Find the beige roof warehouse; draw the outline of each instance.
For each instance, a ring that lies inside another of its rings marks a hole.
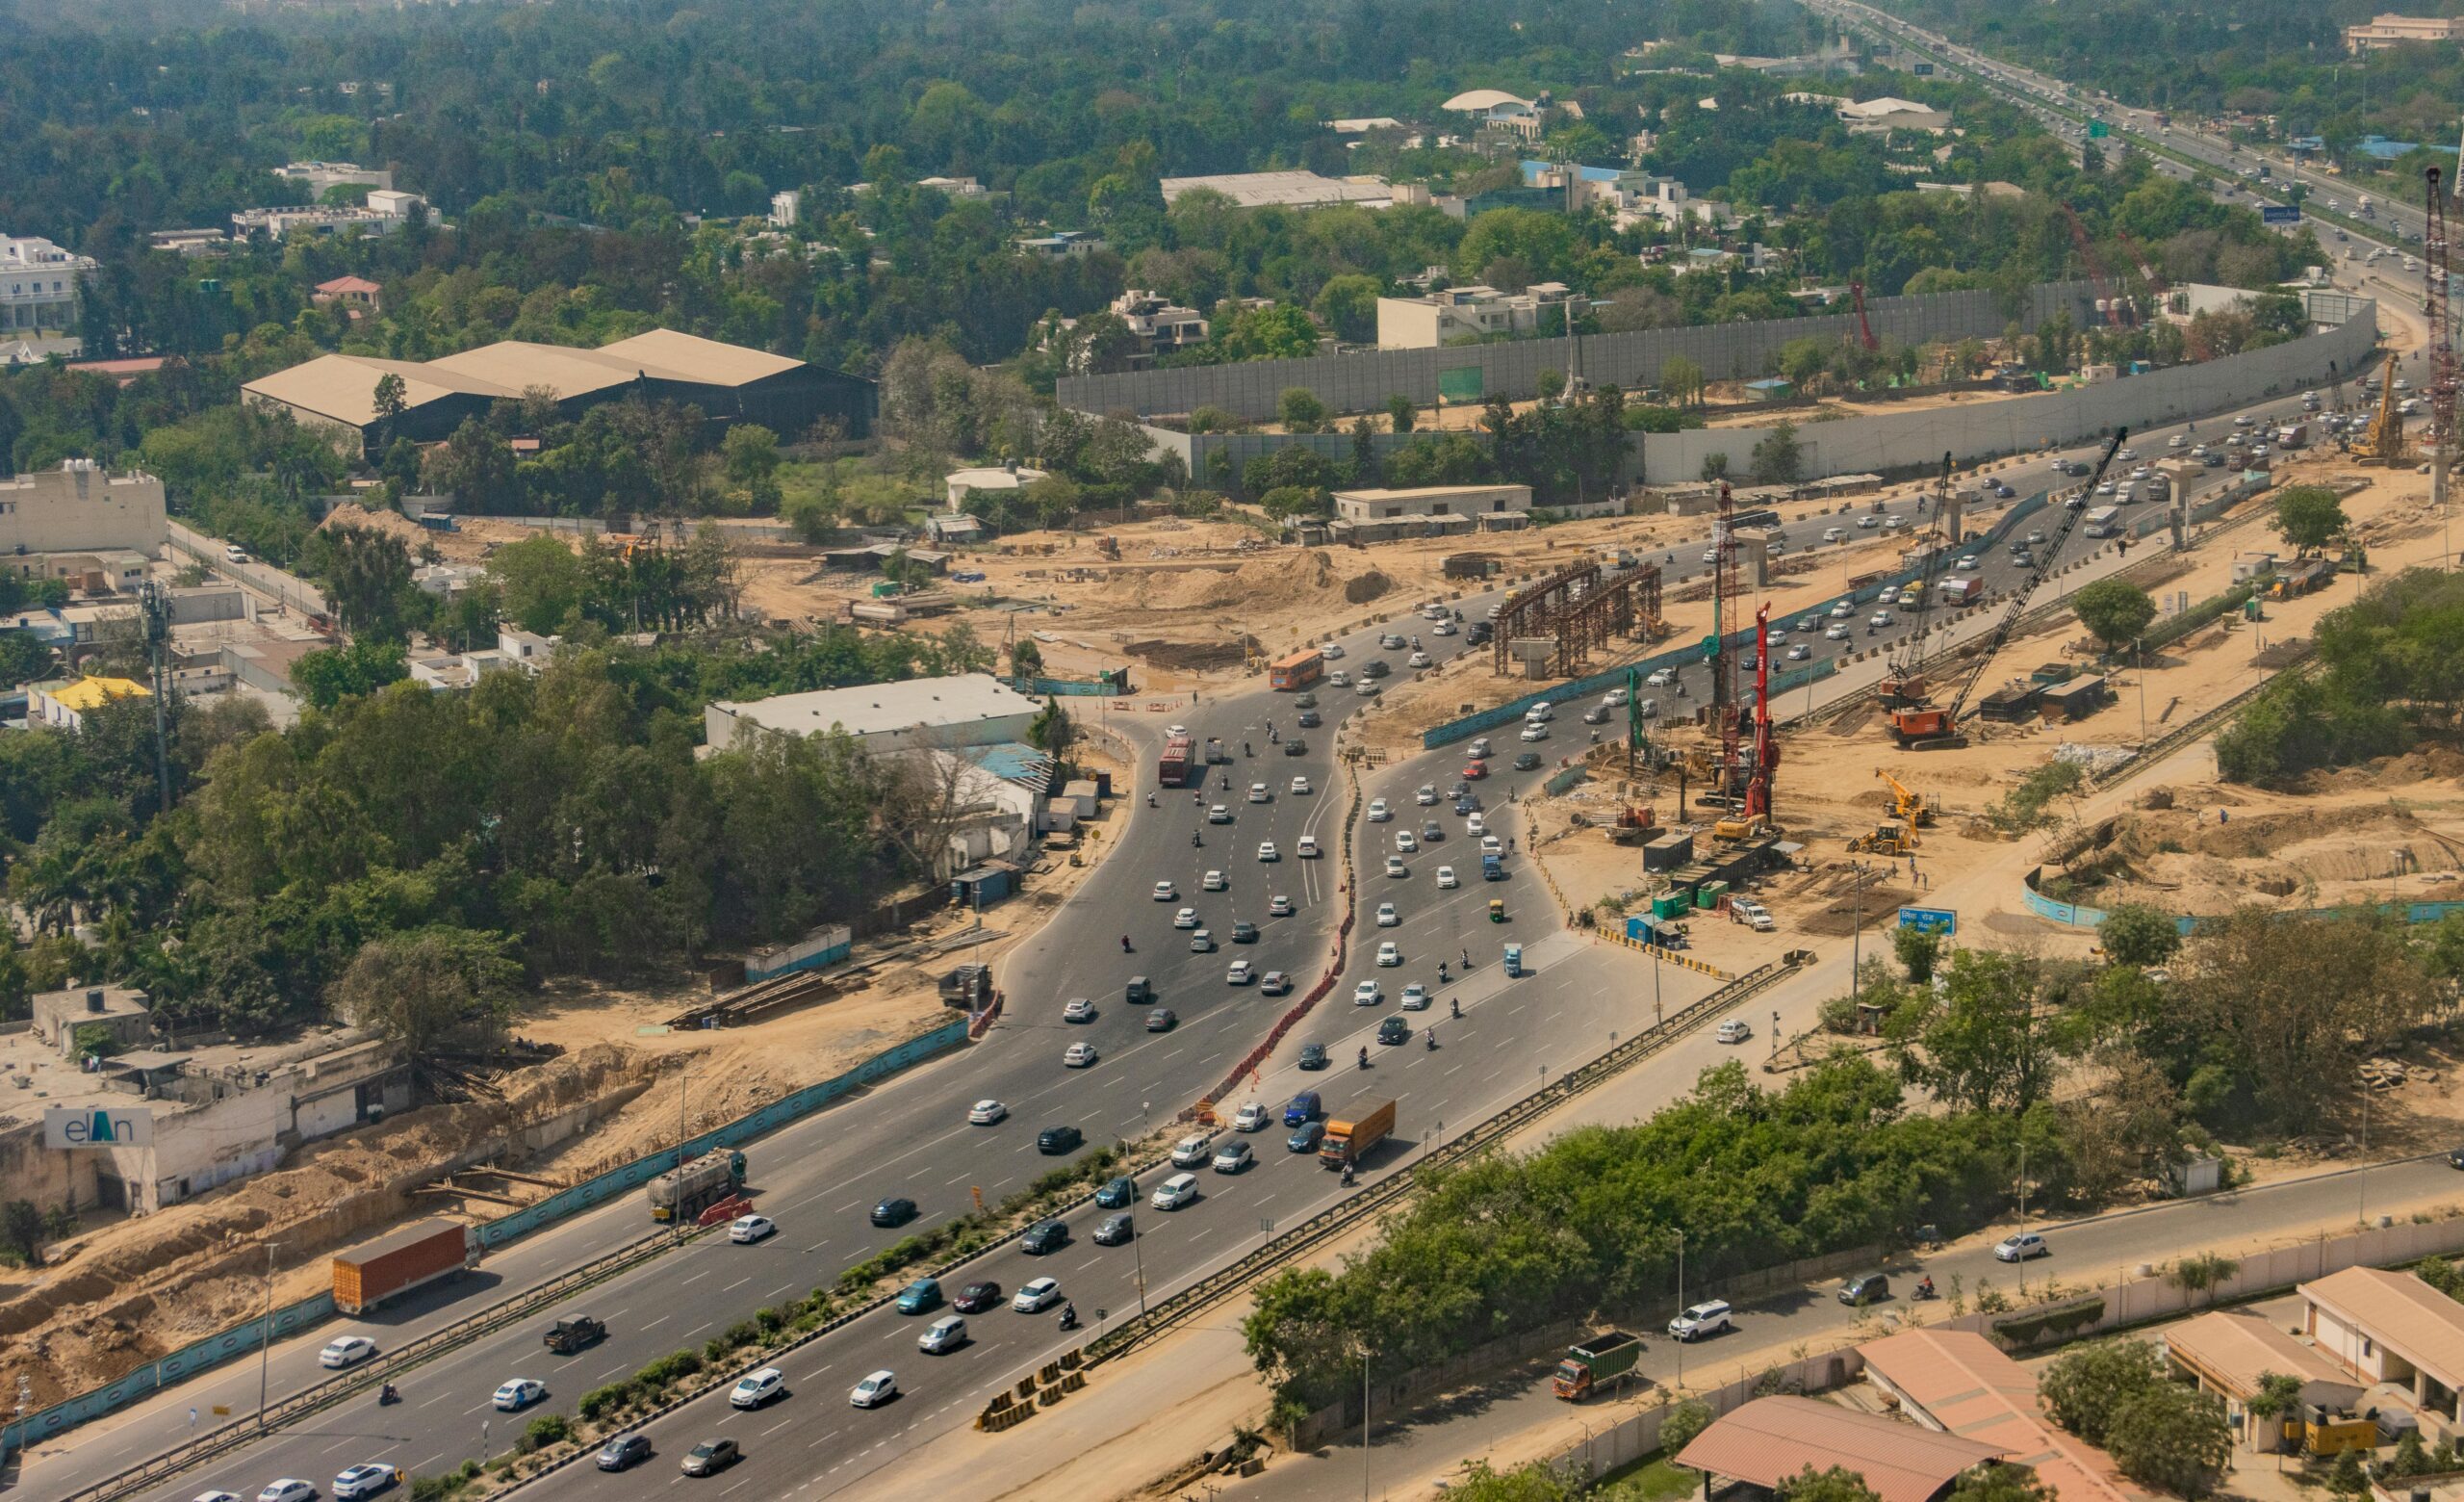
[[[1773,1489],[1810,1466],[1818,1472],[1837,1465],[1861,1476],[1883,1502],[1932,1502],[1969,1467],[2004,1458],[2006,1449],[1799,1396],[1779,1395],[1751,1400],[1709,1426],[1675,1458],[1676,1464]]]

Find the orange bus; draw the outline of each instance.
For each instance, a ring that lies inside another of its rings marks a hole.
[[[1323,656],[1315,648],[1300,650],[1271,663],[1270,669],[1270,686],[1275,690],[1295,690],[1303,688],[1319,680],[1323,670]]]

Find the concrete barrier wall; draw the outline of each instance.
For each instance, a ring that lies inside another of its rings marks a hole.
[[[2301,916],[2328,919],[2380,918],[2410,925],[2436,923],[2456,913],[2464,913],[2464,901],[2425,901],[2405,903],[2369,903],[2302,910]],[[2049,921],[2070,927],[2096,928],[2110,916],[2106,911],[2082,904],[2066,902],[2044,895],[2038,889],[2043,868],[2036,868],[2023,879],[2022,901],[2030,912]],[[2189,937],[2201,923],[2216,920],[2213,915],[2173,915],[2178,933]]]
[[[1402,394],[1423,409],[1437,405],[1441,386],[1460,392],[1476,371],[1481,394],[1522,401],[1537,396],[1539,373],[1546,370],[1631,390],[1657,385],[1666,360],[1681,355],[1696,362],[1710,380],[1752,379],[1772,374],[1780,348],[1801,338],[1839,340],[1858,335],[1853,312],[1804,318],[1463,346],[1432,350],[1399,350],[1061,378],[1055,395],[1062,405],[1084,411],[1138,417],[1190,413],[1208,405],[1251,422],[1273,417],[1283,390],[1309,389],[1336,412],[1381,412],[1392,395]],[[1866,311],[1878,339],[1908,345],[1999,336],[2014,320],[1991,292],[1959,292],[1870,299]],[[2083,325],[2093,322],[2093,289],[2082,281],[2034,287],[2016,321],[2030,328],[2065,307]]]

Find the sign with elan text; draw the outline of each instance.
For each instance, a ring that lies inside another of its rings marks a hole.
[[[150,1147],[152,1136],[152,1114],[149,1106],[95,1106],[46,1107],[44,1121],[46,1147],[57,1150],[100,1149],[126,1147]]]

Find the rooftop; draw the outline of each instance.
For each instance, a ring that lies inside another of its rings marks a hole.
[[[2351,1378],[2333,1360],[2262,1317],[2241,1311],[2212,1310],[2165,1332],[2164,1344],[2176,1363],[2197,1370],[2219,1385],[2242,1394],[2256,1393],[2261,1376],[2272,1373],[2294,1377],[2304,1383],[2324,1382],[2350,1385]]]
[[[1991,1445],[2015,1462],[2031,1466],[2060,1502],[2121,1502],[2138,1494],[2123,1485],[2109,1457],[2051,1426],[2039,1403],[2037,1379],[1981,1334],[1964,1331],[1919,1329],[1860,1346],[1868,1374],[1894,1390],[1951,1436]]]
[[[1674,1459],[1679,1465],[1772,1489],[1810,1466],[1818,1471],[1837,1465],[1859,1474],[1883,1502],[1930,1502],[1969,1467],[2005,1457],[2003,1448],[1799,1396],[1779,1395],[1751,1400],[1709,1426]]]
[[[2380,1343],[2451,1386],[2464,1383],[2464,1307],[2410,1273],[2369,1267],[2351,1267],[2297,1287],[2301,1296],[2362,1328]]]
[[[854,736],[970,726],[988,720],[1040,712],[1039,703],[988,674],[967,674],[782,695],[756,701],[713,704],[712,708],[778,732],[809,735],[837,727]]]
[[[50,698],[67,709],[81,712],[92,711],[117,699],[149,696],[150,690],[143,685],[122,678],[90,676],[72,684],[64,682],[57,686],[40,686]]]
[[[1441,109],[1450,112],[1485,113],[1502,105],[1520,106],[1527,109],[1532,107],[1533,102],[1500,90],[1488,89],[1477,89],[1459,93],[1444,103]]]
[[[1243,207],[1281,206],[1303,207],[1350,202],[1386,204],[1392,200],[1392,188],[1382,179],[1372,177],[1330,178],[1306,170],[1284,170],[1163,178],[1161,192],[1168,205],[1190,192],[1202,190],[1222,194]]]

